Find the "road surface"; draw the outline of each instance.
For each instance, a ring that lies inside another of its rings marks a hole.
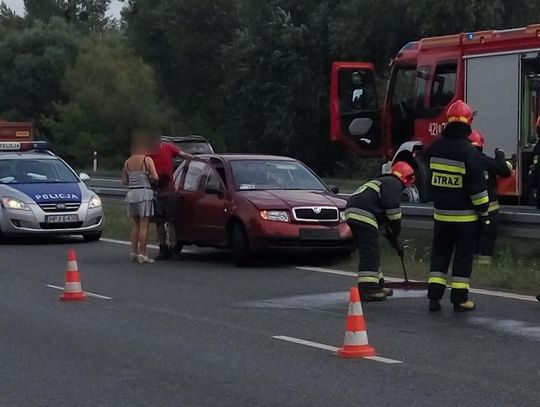
[[[479,310],[470,314],[455,314],[446,302],[442,313],[429,314],[423,292],[400,292],[388,302],[364,305],[370,343],[389,362],[341,359],[316,344],[338,347],[342,344],[349,289],[355,278],[346,273],[269,263],[246,269],[233,268],[224,252],[191,250],[182,261],[145,265],[128,263],[129,247],[113,242],[86,243],[68,239],[51,241],[17,242],[0,246],[1,355],[0,406],[429,406],[540,406],[540,305],[529,297],[518,299],[476,294]],[[58,302],[59,291],[46,285],[62,287],[68,247],[77,249],[83,289],[99,295],[79,304]],[[315,342],[312,346],[291,342],[299,340]]]

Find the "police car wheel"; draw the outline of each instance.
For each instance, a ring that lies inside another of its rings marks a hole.
[[[84,241],[89,242],[94,242],[100,240],[102,236],[102,232],[100,230],[100,232],[89,234],[84,234],[83,237]]]

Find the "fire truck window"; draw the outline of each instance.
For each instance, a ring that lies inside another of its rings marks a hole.
[[[354,113],[363,111],[376,109],[376,102],[374,78],[372,71],[353,70],[349,69],[344,69],[339,71],[339,97],[341,113]]]
[[[437,65],[430,94],[430,102],[429,106],[432,108],[441,108],[446,107],[453,98],[455,94],[456,82],[457,64],[454,62],[445,62]]]
[[[429,66],[423,66],[418,68],[417,74],[416,93],[417,97],[416,104],[418,109],[424,109],[425,105],[426,93],[427,86],[431,70]]]
[[[392,116],[392,138],[393,144],[399,144],[412,138],[414,131],[414,122],[416,110],[416,66],[399,66],[394,72],[394,79],[391,83],[392,101],[391,118]]]

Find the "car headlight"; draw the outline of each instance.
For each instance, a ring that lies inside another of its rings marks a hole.
[[[344,211],[340,211],[340,221],[342,222],[346,222],[346,215]]]
[[[18,199],[10,197],[5,197],[3,198],[2,199],[2,206],[7,209],[18,210],[23,210],[28,211],[31,209],[25,203]]]
[[[280,211],[272,210],[268,211],[264,210],[259,212],[262,219],[271,221],[288,222],[289,222],[289,215],[287,211]]]
[[[90,199],[89,203],[89,207],[90,209],[97,208],[102,206],[102,202],[99,196],[95,195]]]

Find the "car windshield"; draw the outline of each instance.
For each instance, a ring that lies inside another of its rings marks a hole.
[[[0,161],[0,184],[28,184],[51,183],[74,183],[80,181],[65,163],[58,159],[4,159]]]
[[[182,151],[192,154],[207,154],[214,153],[209,143],[202,141],[182,141],[175,143],[178,148]]]
[[[236,189],[241,191],[246,190],[326,190],[326,186],[303,165],[296,161],[283,161],[240,160],[230,162],[235,183]]]

